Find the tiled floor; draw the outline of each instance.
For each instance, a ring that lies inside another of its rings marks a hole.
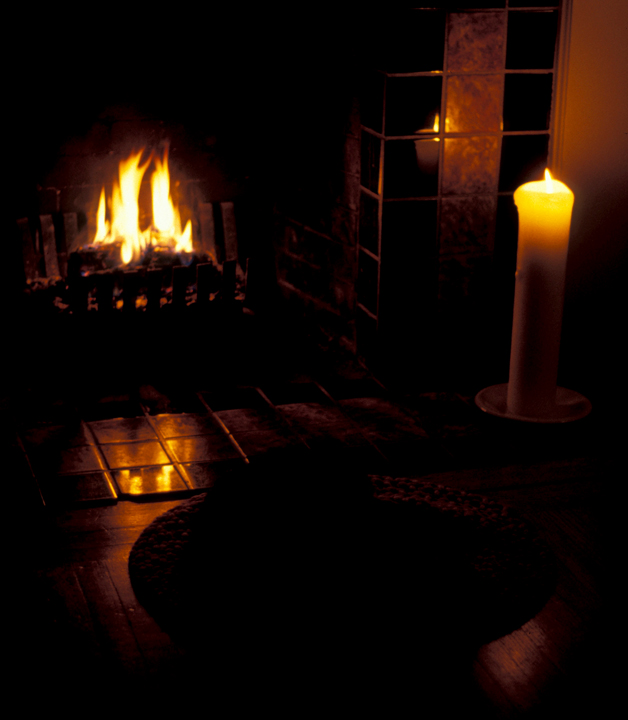
[[[353,379],[330,382],[326,387],[314,381],[269,382],[265,387],[237,386],[211,391],[178,390],[175,394],[146,385],[131,393],[97,398],[81,406],[80,402],[41,403],[42,412],[25,416],[18,431],[19,442],[44,503],[52,508],[114,503],[126,500],[164,500],[196,494],[246,463],[260,463],[263,457],[296,458],[297,462],[308,462],[315,455],[318,462],[334,463],[339,453],[369,473],[424,475],[453,468],[515,463],[544,453],[543,428],[501,423],[477,410],[471,397],[453,394],[431,393],[409,398],[392,397],[372,379]],[[586,441],[586,421],[564,430],[552,428],[552,456],[560,451],[561,437],[573,444],[574,432]]]
[[[377,452],[369,443],[366,435],[319,386],[312,382],[267,388],[236,387],[220,392],[190,392],[185,400],[167,397],[155,389],[144,386],[135,399],[130,395],[102,399],[85,407],[63,407],[67,424],[59,424],[49,416],[25,420],[18,432],[21,445],[45,503],[52,506],[91,503],[112,503],[122,500],[162,499],[192,494],[211,486],[217,477],[274,449],[290,449],[304,453],[320,437],[336,436],[347,446],[359,446]],[[162,406],[186,408],[187,412],[160,413],[160,403],[150,402],[158,395]]]

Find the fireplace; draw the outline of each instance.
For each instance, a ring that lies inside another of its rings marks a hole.
[[[148,67],[146,43],[81,63],[59,22],[38,37],[40,68],[50,56],[57,59],[55,80],[24,74],[19,80],[13,219],[50,215],[58,228],[67,214],[76,213],[79,232],[93,237],[101,183],[110,184],[120,160],[138,146],[157,151],[168,141],[173,174],[203,250],[202,209],[211,206],[224,254],[224,203],[232,203],[238,238],[244,248],[236,268],[247,277],[246,302],[250,310],[308,319],[323,335],[349,349],[385,381],[435,389],[449,383],[495,381],[507,368],[517,221],[511,194],[519,183],[536,178],[549,157],[559,3],[496,2],[433,4],[428,7],[366,16],[345,12],[330,18],[295,15],[286,31],[278,18],[260,15],[243,18],[225,9],[196,23],[173,22],[169,51]],[[15,251],[15,286],[21,292],[22,255]],[[111,28],[98,30],[97,46],[106,48]],[[539,39],[532,49],[524,42],[530,31]]]

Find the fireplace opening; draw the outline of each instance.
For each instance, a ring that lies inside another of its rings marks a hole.
[[[224,10],[198,23],[173,22],[165,53],[152,52],[149,41],[130,48],[105,50],[116,28],[99,29],[93,42],[98,51],[85,55],[61,21],[39,28],[32,42],[36,68],[21,68],[16,79],[14,124],[9,152],[12,181],[6,229],[10,238],[6,314],[18,375],[48,374],[52,365],[66,377],[78,373],[89,383],[89,373],[120,373],[118,357],[129,352],[143,365],[171,370],[231,374],[232,361],[252,356],[269,345],[286,345],[306,313],[285,298],[278,283],[274,245],[280,204],[305,204],[310,224],[315,225],[312,207],[328,228],[335,195],[334,172],[342,174],[345,128],[354,94],[347,48],[324,49],[316,33],[326,24],[321,17],[303,26],[299,17],[288,35],[274,17],[246,17]],[[182,229],[191,221],[192,252],[148,242],[150,253],[124,264],[120,242],[97,243],[100,200],[104,185],[105,221],[111,224],[114,185],[120,182],[120,165],[141,149],[140,166],[153,156],[140,184],[138,208],[141,232],[153,226],[150,179],[157,161],[163,162],[167,146],[172,194],[177,196]],[[339,30],[326,30],[323,35],[329,39]],[[151,35],[142,25],[141,36]]]
[[[349,11],[326,17],[296,13],[286,30],[278,17],[259,13],[243,18],[225,9],[196,23],[174,21],[166,54],[149,51],[150,43],[112,53],[92,53],[84,64],[59,25],[41,30],[35,46],[40,70],[53,57],[52,78],[24,70],[19,76],[14,130],[12,224],[27,217],[40,277],[46,275],[44,216],[52,227],[60,264],[77,249],[63,246],[65,216],[76,215],[77,248],[95,238],[102,185],[108,199],[121,161],[140,148],[161,158],[168,142],[173,189],[183,198],[181,213],[191,220],[195,258],[188,264],[168,250],[131,272],[109,267],[97,251],[83,260],[104,264],[93,283],[68,284],[54,311],[62,314],[74,306],[90,318],[111,305],[113,319],[129,324],[150,316],[150,308],[196,307],[198,287],[214,315],[223,299],[237,299],[236,308],[270,319],[289,317],[291,332],[306,320],[314,332],[350,352],[385,382],[427,390],[497,381],[507,373],[517,224],[512,194],[518,184],[537,177],[549,156],[559,6],[543,4],[522,9],[502,3],[470,9],[437,2],[432,8],[388,12],[367,18]],[[24,298],[24,248],[18,238],[12,248],[11,294]],[[194,336],[213,334],[207,323],[196,323],[195,308],[189,325]],[[539,47],[529,49],[523,41],[530,26],[538,30]],[[111,28],[98,30],[97,47],[106,47]],[[146,176],[139,196],[146,198],[151,184]],[[38,318],[48,317],[29,293]],[[524,92],[532,104],[518,102]]]

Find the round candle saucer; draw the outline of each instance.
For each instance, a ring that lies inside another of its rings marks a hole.
[[[548,414],[541,416],[530,417],[507,411],[507,399],[508,383],[502,383],[485,388],[476,394],[475,399],[476,405],[485,412],[500,417],[528,422],[543,423],[563,423],[580,419],[589,414],[592,408],[591,402],[578,392],[561,387],[557,387],[556,404]]]

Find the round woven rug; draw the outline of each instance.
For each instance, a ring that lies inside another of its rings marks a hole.
[[[535,615],[548,600],[555,586],[554,556],[532,526],[509,509],[485,497],[414,479],[369,476],[368,491],[362,483],[357,497],[352,490],[314,493],[291,491],[282,482],[274,491],[256,482],[211,489],[162,514],[145,529],[130,552],[129,571],[134,591],[145,608],[178,643],[216,657],[245,656],[267,665],[270,649],[282,658],[282,668],[305,663],[322,653],[346,667],[386,662],[387,667],[416,649],[431,664],[450,663],[455,650],[476,648],[518,628]]]

